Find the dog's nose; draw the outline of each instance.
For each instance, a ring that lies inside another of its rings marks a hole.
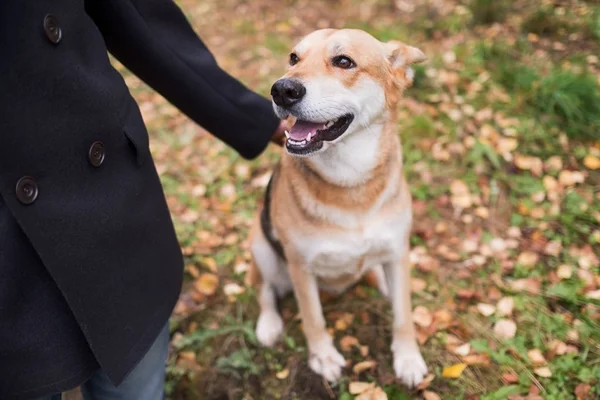
[[[306,89],[304,85],[298,81],[290,79],[280,79],[271,87],[271,95],[275,104],[281,107],[289,107],[300,101],[306,93]]]

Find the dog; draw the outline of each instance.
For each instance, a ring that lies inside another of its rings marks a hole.
[[[283,321],[277,309],[277,299],[292,291],[297,299],[309,353],[309,367],[332,383],[339,380],[346,363],[327,331],[319,295],[319,289],[338,294],[356,283],[367,273],[373,276],[381,293],[390,299],[393,311],[392,349],[395,374],[409,387],[419,385],[428,371],[417,344],[412,318],[410,292],[409,239],[412,218],[411,197],[402,169],[401,147],[397,132],[397,106],[403,90],[412,84],[414,73],[411,65],[427,59],[422,51],[397,41],[383,43],[362,30],[342,29],[326,29],[313,32],[299,42],[290,54],[288,72],[272,86],[271,95],[275,112],[280,119],[293,118],[296,122],[286,135],[285,149],[267,187],[264,204],[257,214],[249,237],[253,264],[248,275],[249,283],[257,286],[260,311],[255,333],[262,346],[273,346],[283,331]]]

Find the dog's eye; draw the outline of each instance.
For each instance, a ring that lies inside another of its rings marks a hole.
[[[291,53],[290,55],[289,62],[290,66],[292,66],[296,64],[300,61],[299,57],[294,53]]]
[[[337,56],[335,57],[334,57],[332,62],[334,66],[343,69],[350,69],[356,67],[356,65],[354,61],[348,57],[346,56]]]

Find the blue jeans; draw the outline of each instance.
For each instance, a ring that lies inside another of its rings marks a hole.
[[[163,329],[147,353],[119,386],[115,387],[105,373],[101,370],[96,371],[81,387],[84,400],[164,400],[165,370],[168,352],[169,336],[169,325],[167,324]],[[61,400],[61,393],[39,399],[40,400]]]

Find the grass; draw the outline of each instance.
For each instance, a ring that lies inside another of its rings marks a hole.
[[[511,3],[504,0],[472,0],[469,6],[472,14],[473,22],[476,24],[490,24],[504,21],[507,15]]]
[[[600,88],[595,77],[585,73],[581,74],[562,70],[556,70],[540,80],[538,85],[533,85],[534,92],[530,101],[538,112],[556,117],[558,126],[565,130],[570,137],[580,137],[592,139],[600,139]]]
[[[118,65],[142,108],[151,134],[151,144],[186,260],[186,283],[172,319],[173,336],[168,368],[168,397],[173,400],[272,399],[353,399],[348,384],[357,381],[372,382],[386,392],[388,399],[501,399],[592,399],[600,397],[600,301],[596,300],[600,271],[597,261],[600,238],[600,170],[590,167],[600,155],[600,90],[598,86],[599,7],[578,2],[538,8],[527,2],[473,0],[449,8],[445,2],[424,1],[411,12],[398,10],[392,1],[290,1],[282,3],[260,0],[249,5],[237,0],[179,0],[224,69],[265,95],[273,81],[283,74],[288,49],[300,37],[321,25],[360,27],[382,40],[399,39],[423,48],[430,61],[415,67],[415,85],[405,93],[410,100],[401,108],[398,130],[402,141],[405,169],[413,197],[413,307],[422,306],[432,315],[433,323],[418,328],[422,350],[433,380],[422,390],[409,390],[394,379],[389,348],[391,315],[388,302],[368,286],[360,285],[339,298],[324,301],[326,319],[338,348],[343,337],[354,337],[360,345],[343,352],[350,364],[338,386],[324,383],[307,366],[305,343],[293,298],[286,298],[280,306],[285,322],[285,336],[272,350],[258,347],[253,328],[259,311],[254,288],[244,286],[244,275],[250,260],[247,240],[249,227],[263,195],[265,179],[280,155],[272,148],[259,158],[248,163],[193,124]],[[461,210],[451,190],[458,180],[468,188],[472,204]],[[215,293],[201,294],[197,288],[203,274],[217,277]],[[504,339],[494,330],[502,319],[515,323],[515,335]],[[469,365],[457,379],[444,376],[444,368],[460,363]],[[356,374],[351,367],[368,359],[376,366]],[[500,300],[510,298],[514,309],[500,313]],[[481,303],[495,308],[495,313],[485,316],[479,311]],[[535,262],[523,262],[522,253],[535,253]],[[469,346],[468,354],[457,352],[457,346]],[[228,287],[241,288],[233,295],[225,293]],[[545,361],[532,360],[538,350]],[[583,180],[568,181],[579,172]]]

